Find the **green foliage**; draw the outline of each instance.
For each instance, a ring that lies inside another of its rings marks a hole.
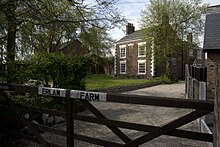
[[[84,1],[56,0],[51,1],[47,0],[0,0],[0,47],[1,51],[6,53],[6,57],[7,71],[8,75],[6,78],[7,82],[12,82],[16,80],[11,78],[13,77],[15,67],[13,66],[16,59],[24,60],[25,59],[29,59],[32,54],[36,52],[43,52],[47,53],[52,52],[58,50],[63,43],[71,41],[72,39],[79,38],[80,34],[85,31],[89,32],[88,29],[95,28],[100,28],[104,30],[109,29],[118,25],[124,21],[120,14],[115,6],[115,0],[101,1],[94,1],[90,4]],[[98,44],[98,40],[93,40],[92,44]],[[89,38],[84,37],[88,40],[92,38],[88,37]],[[91,34],[90,36],[96,37]]]
[[[52,53],[48,54],[36,54],[31,61],[30,68],[34,77],[32,78],[42,81],[44,81],[46,85],[49,85],[49,81],[52,80],[53,86],[54,87],[66,88],[73,89],[85,89],[85,82],[84,80],[89,72],[92,61],[90,58],[86,57],[68,57],[64,55],[61,53]]]
[[[46,97],[38,96],[35,94],[26,94],[25,96],[21,95],[14,96],[13,98],[12,98],[15,103],[19,103],[27,105],[32,105],[42,107],[47,106],[48,102],[52,100],[52,98],[50,97]]]
[[[101,1],[95,1],[89,4],[89,3],[82,1],[81,2],[65,0],[55,0],[51,1],[45,0],[31,0],[27,1],[21,0],[1,0],[0,3],[0,43],[2,40],[5,44],[7,52],[10,50],[14,59],[17,52],[18,58],[25,58],[36,50],[42,52],[50,52],[50,51],[58,48],[63,42],[67,40],[69,41],[74,38],[78,37],[80,33],[89,28],[96,28],[108,29],[116,26],[125,20],[120,15],[120,14],[115,6],[115,0]],[[8,49],[7,45],[11,45]],[[6,37],[6,34],[11,37]]]
[[[182,0],[150,0],[150,4],[146,5],[146,9],[141,12],[141,25],[143,32],[144,39],[149,41],[153,41],[153,46],[156,64],[166,63],[167,74],[169,74],[169,64],[171,59],[170,57],[179,53],[184,50],[191,48],[191,46],[183,41],[184,37],[189,33],[192,33],[195,40],[194,41],[195,44],[199,43],[198,38],[203,32],[204,20],[202,16],[205,12],[206,4],[202,5],[202,0],[192,0],[188,1]],[[147,50],[149,55],[151,55],[151,50]]]
[[[171,84],[179,82],[178,81],[178,80],[171,78],[173,77],[167,74],[163,74],[160,78],[159,76],[159,81],[164,84]]]
[[[100,70],[99,66],[101,65],[102,67],[108,65],[105,61],[104,61],[107,55],[111,55],[111,49],[112,49],[114,45],[114,41],[109,35],[107,32],[107,29],[99,28],[95,28],[93,26],[83,30],[80,36],[83,44],[87,49],[88,47],[91,56],[94,62],[94,73],[97,74],[101,71],[98,70]]]
[[[87,75],[90,71],[91,66],[93,63],[90,57],[68,57],[61,53],[48,53],[50,54],[44,53],[38,54],[36,53],[30,60],[14,62],[14,66],[13,75],[7,75],[5,76],[10,77],[10,79],[13,83],[17,83],[22,84],[26,83],[31,79],[38,80],[36,81],[41,81],[44,86],[48,86],[52,83],[53,87],[67,88],[72,89],[85,89],[85,79]]]

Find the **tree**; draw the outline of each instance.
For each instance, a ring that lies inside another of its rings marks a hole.
[[[104,61],[104,57],[108,56],[106,55],[111,55],[111,49],[113,48],[114,42],[112,38],[108,34],[106,29],[97,28],[93,27],[91,27],[86,30],[84,30],[81,34],[81,39],[84,46],[89,49],[90,54],[94,61],[95,73],[97,74],[99,71],[99,67],[100,65],[104,66],[105,62],[102,61]]]
[[[204,21],[202,16],[205,12],[206,5],[204,3],[202,6],[202,0],[150,0],[150,4],[146,5],[146,9],[141,12],[141,26],[143,29],[143,35],[146,40],[153,40],[153,52],[155,56],[157,63],[166,63],[166,74],[170,74],[169,68],[170,60],[171,55],[176,54],[186,48],[186,43],[184,43],[183,38],[189,33],[193,33],[196,39],[203,31]],[[198,38],[197,42],[193,42],[198,44]]]
[[[47,0],[31,0],[27,1],[19,0],[0,0],[0,8],[1,24],[1,30],[4,30],[6,35],[0,38],[5,43],[6,55],[6,60],[8,76],[13,75],[13,67],[16,56],[19,57],[22,55],[31,54],[35,51],[44,52],[48,52],[53,49],[58,47],[63,42],[67,41],[73,38],[78,36],[82,32],[81,30],[86,26],[102,28],[102,29],[111,28],[119,24],[123,20],[118,12],[114,6],[115,3],[114,0],[104,0],[98,1],[94,0],[92,4],[85,3],[84,1],[58,0],[51,1]]]

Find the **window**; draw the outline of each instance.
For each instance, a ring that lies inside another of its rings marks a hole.
[[[172,65],[176,65],[177,63],[177,59],[176,58],[172,58]]]
[[[138,43],[138,57],[145,57],[146,55],[146,43]]]
[[[126,49],[127,48],[124,47],[120,48],[120,58],[126,58]]]
[[[193,49],[189,49],[189,56],[192,57],[193,57]]]
[[[202,59],[202,50],[198,50],[197,53],[197,59]]]
[[[139,60],[138,63],[138,74],[145,74],[146,72],[146,60]]]
[[[125,61],[121,61],[120,64],[120,74],[125,74],[126,72],[126,62]]]

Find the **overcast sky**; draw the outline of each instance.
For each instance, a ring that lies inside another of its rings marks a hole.
[[[136,30],[139,29],[139,25],[140,15],[141,10],[145,8],[148,3],[149,5],[149,0],[119,0],[119,2],[117,2],[117,7],[123,16],[127,17],[126,18],[129,22],[134,24]],[[110,34],[112,38],[118,40],[123,37],[124,37],[125,33],[124,35],[125,26],[124,28],[120,29],[117,28],[110,31]],[[203,0],[204,3],[208,3],[211,5],[209,6],[216,5],[220,5],[220,0]]]

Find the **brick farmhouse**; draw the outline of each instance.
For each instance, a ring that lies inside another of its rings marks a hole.
[[[158,76],[161,76],[165,71],[165,64],[163,65],[156,65],[155,63],[155,59],[153,54],[151,54],[151,56],[147,58],[146,54],[146,50],[150,50],[153,51],[153,48],[152,43],[147,43],[147,42],[143,40],[143,35],[141,30],[135,31],[135,27],[130,23],[128,23],[126,27],[126,34],[123,38],[116,42],[115,57],[115,76],[137,77],[142,78],[150,78]],[[176,78],[180,79],[184,78],[185,72],[185,64],[192,64],[195,59],[196,55],[197,57],[197,52],[193,49],[186,49],[172,55],[170,61],[170,67],[171,75],[172,75]],[[187,35],[187,40],[192,43],[192,34]]]

